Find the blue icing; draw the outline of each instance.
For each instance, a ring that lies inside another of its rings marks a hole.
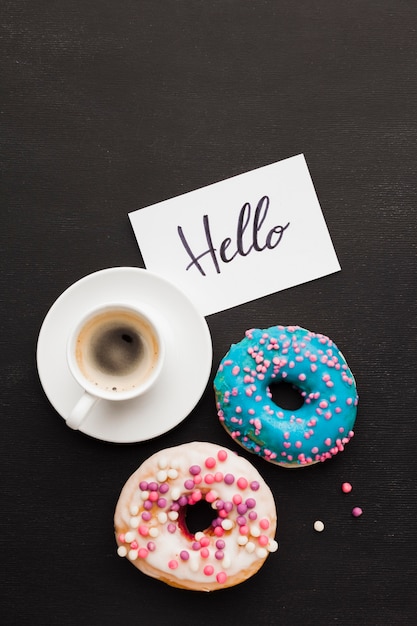
[[[330,458],[342,450],[352,437],[357,410],[358,398],[354,378],[342,354],[332,340],[321,334],[313,333],[297,326],[275,326],[264,330],[254,329],[247,331],[244,339],[237,344],[233,344],[220,363],[214,382],[219,420],[232,437],[247,450],[277,464],[293,467],[304,466]],[[296,410],[290,410],[279,407],[272,400],[269,384],[285,382],[295,385],[300,391],[304,401],[302,407]]]

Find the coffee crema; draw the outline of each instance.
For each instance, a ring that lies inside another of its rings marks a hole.
[[[151,325],[138,314],[127,310],[115,309],[97,314],[87,321],[79,332],[76,343],[76,358],[78,366],[83,376],[93,384],[106,391],[125,392],[145,383],[153,371],[158,362],[159,354],[159,344],[158,339]]]

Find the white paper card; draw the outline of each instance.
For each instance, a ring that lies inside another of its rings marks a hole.
[[[304,156],[301,154],[132,212],[129,216],[146,268],[166,278],[179,287],[195,304],[203,315],[209,315],[290,287],[339,271],[340,267],[315,191]]]

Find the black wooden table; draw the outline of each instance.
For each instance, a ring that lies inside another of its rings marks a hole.
[[[4,2],[1,21],[1,160],[3,180],[1,223],[1,478],[2,482],[1,549],[1,622],[8,625],[194,624],[389,625],[415,624],[417,611],[416,442],[416,184],[417,4],[409,0],[360,1],[220,0],[23,1]],[[70,430],[48,402],[38,379],[35,356],[38,332],[49,307],[68,286],[93,271],[114,266],[144,266],[127,216],[128,212],[299,153],[304,152],[341,266],[341,272],[208,317],[213,344],[213,368],[207,389],[193,412],[173,430],[151,441],[128,445],[105,443]],[[356,377],[360,396],[356,435],[343,454],[309,469],[288,471],[250,457],[275,494],[279,511],[278,549],[255,577],[232,589],[209,594],[179,591],[140,574],[116,554],[112,516],[121,485],[145,458],[160,449],[193,440],[206,440],[237,449],[217,420],[212,385],[215,369],[231,342],[239,341],[247,327],[294,323],[330,336],[344,353]],[[340,492],[344,480],[354,485],[350,495]],[[314,520],[325,522],[324,533],[314,532]],[[354,505],[364,509],[360,519],[350,515]]]

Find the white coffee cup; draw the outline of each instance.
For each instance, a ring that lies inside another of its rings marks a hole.
[[[66,423],[71,428],[78,429],[98,400],[114,402],[130,400],[144,394],[158,379],[163,365],[165,350],[161,333],[154,321],[155,315],[150,311],[134,305],[121,302],[114,302],[95,307],[79,320],[70,334],[67,343],[67,360],[69,368],[74,378],[85,391],[71,411]]]

